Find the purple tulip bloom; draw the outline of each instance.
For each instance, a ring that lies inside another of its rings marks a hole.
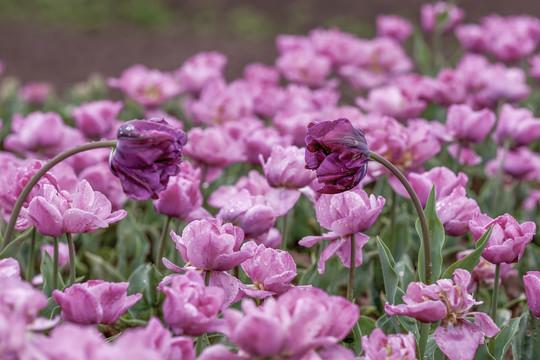
[[[164,120],[133,120],[126,123],[119,128],[117,136],[118,144],[111,157],[110,166],[114,174],[120,178],[124,191],[128,196],[138,200],[142,200],[158,197],[158,193],[166,189],[170,176],[177,175],[180,171],[180,163],[182,159],[182,149],[187,140],[186,134],[180,130],[171,126]]]
[[[540,317],[540,272],[536,271],[528,271],[526,275],[523,278],[527,300],[528,306],[530,310],[536,317]]]
[[[171,328],[175,334],[183,334],[197,336],[207,332],[214,331],[218,323],[217,316],[223,305],[225,295],[221,288],[213,286],[205,286],[204,280],[201,274],[194,271],[188,271],[184,274],[171,277],[170,286],[161,286],[160,290],[164,292],[166,296],[163,306],[164,320]]]
[[[365,137],[363,132],[351,124],[349,120],[343,118],[333,121],[326,121],[319,123],[311,123],[308,127],[308,133],[305,140],[307,145],[305,153],[306,168],[316,171],[318,182],[324,185],[319,191],[320,193],[333,194],[349,190],[357,186],[367,173],[367,165],[370,156]]]
[[[366,356],[360,357],[360,360],[381,360],[416,359],[416,348],[415,339],[413,334],[401,334],[385,335],[383,331],[379,328],[375,328],[369,336],[362,336],[362,347]]]
[[[203,270],[226,271],[231,269],[240,264],[247,259],[253,257],[253,250],[248,251],[240,247],[244,239],[244,233],[242,229],[229,223],[223,224],[220,219],[205,219],[193,221],[184,228],[181,238],[171,230],[171,236],[184,261],[195,268]]]
[[[132,306],[142,298],[142,294],[135,294],[127,296],[127,289],[129,285],[127,282],[115,283],[106,282],[102,280],[90,280],[84,283],[78,283],[66,288],[63,292],[58,290],[53,291],[52,296],[61,309],[61,315],[64,320],[80,324],[111,324],[115,322]]]
[[[487,314],[479,312],[469,312],[470,308],[483,302],[475,301],[472,295],[467,292],[471,279],[471,274],[464,269],[455,269],[454,274],[454,281],[447,279],[438,280],[436,284],[426,285],[420,282],[413,282],[409,284],[406,293],[403,298],[404,304],[392,305],[386,303],[385,310],[390,315],[403,315],[411,317],[425,323],[441,322],[433,334],[435,341],[443,353],[451,360],[472,360],[479,345],[484,343],[484,336],[494,337],[500,330]],[[474,317],[474,324],[466,318]]]
[[[469,227],[473,235],[475,242],[493,225],[493,229],[490,237],[482,255],[485,259],[494,264],[508,263],[507,264],[518,262],[523,254],[526,246],[532,239],[536,232],[536,223],[529,221],[519,224],[515,218],[508,214],[500,216],[493,220],[485,214],[477,213],[469,223]]]

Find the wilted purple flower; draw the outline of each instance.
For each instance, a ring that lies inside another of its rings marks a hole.
[[[124,191],[128,196],[138,200],[142,200],[158,197],[158,193],[166,188],[170,177],[178,174],[180,170],[180,163],[182,159],[182,147],[186,144],[187,138],[185,133],[171,126],[165,120],[132,120],[121,126],[118,131],[118,144],[111,157],[110,166],[114,174],[120,178]]]
[[[468,311],[472,306],[483,303],[474,300],[473,296],[467,292],[471,279],[470,273],[462,269],[455,269],[454,274],[454,281],[447,279],[439,279],[436,284],[426,285],[420,282],[412,282],[408,285],[406,293],[403,297],[404,304],[394,305],[385,304],[385,310],[390,315],[403,315],[411,317],[425,323],[441,322],[434,333],[434,339],[441,351],[452,360],[472,360],[479,345],[484,343],[484,336],[494,337],[500,330],[486,313]],[[475,324],[466,319],[471,316],[475,317]]]
[[[53,299],[61,308],[61,315],[64,320],[81,324],[112,324],[132,306],[142,298],[142,293],[127,296],[127,289],[129,285],[127,282],[115,283],[106,282],[102,280],[90,280],[84,283],[77,283],[67,288],[62,292],[58,290],[54,290],[52,294]]]
[[[445,32],[451,31],[456,25],[464,19],[465,15],[464,10],[450,3],[441,1],[433,4],[424,4],[421,9],[421,25],[423,30],[430,33],[440,26],[441,30]],[[440,19],[445,19],[441,23]]]
[[[540,119],[534,117],[533,113],[529,110],[524,108],[516,108],[509,104],[504,104],[501,108],[499,114],[499,119],[493,137],[496,142],[501,145],[506,141],[510,141],[512,147],[518,147],[527,145],[540,137]]]
[[[346,119],[339,119],[334,121],[326,121],[319,123],[311,123],[308,127],[308,133],[305,140],[307,145],[305,153],[306,168],[316,171],[318,182],[324,185],[322,189],[317,190],[321,193],[332,194],[343,192],[354,188],[363,179],[367,172],[367,165],[370,155],[364,134],[360,129],[356,128]]]
[[[253,251],[248,251],[240,248],[244,238],[244,233],[242,229],[229,223],[223,224],[220,219],[204,219],[190,222],[184,229],[181,237],[171,230],[171,236],[184,261],[195,268],[203,270],[226,271],[231,269],[240,264],[247,259],[253,256]]]
[[[279,145],[273,147],[272,151],[267,161],[264,163],[262,156],[260,158],[266,178],[270,186],[274,187],[297,188],[301,188],[310,184],[315,177],[315,174],[305,168],[305,150],[294,146],[283,147]]]
[[[357,306],[338,296],[330,296],[320,289],[313,289],[308,290],[292,289],[275,300],[271,298],[266,299],[263,305],[258,308],[252,300],[245,300],[241,303],[244,314],[237,310],[229,309],[224,311],[225,324],[223,331],[227,337],[243,351],[253,357],[281,357],[292,359],[300,359],[306,354],[315,349],[325,346],[335,345],[347,335],[359,317],[359,311]]]
[[[475,242],[493,225],[493,230],[486,246],[482,254],[484,258],[494,264],[508,263],[508,264],[517,262],[523,254],[526,246],[532,239],[536,232],[536,223],[529,221],[519,224],[515,218],[508,214],[500,216],[493,220],[485,214],[477,213],[469,223],[469,227],[473,235]]]
[[[176,276],[171,279],[170,286],[164,286],[159,289],[164,292],[166,296],[163,306],[164,320],[171,328],[175,334],[183,334],[197,336],[207,332],[214,331],[218,321],[217,316],[223,304],[224,298],[224,293],[222,289],[214,286],[210,286],[206,287],[202,275],[194,271],[187,271],[185,274]]]
[[[362,336],[362,348],[365,354],[365,356],[360,357],[360,360],[381,360],[416,359],[416,348],[414,335],[410,333],[406,335],[402,334],[385,335],[383,331],[379,328],[375,328],[369,336]]]
[[[246,237],[250,238],[258,236],[267,231],[274,226],[277,215],[275,209],[267,200],[263,195],[251,195],[248,191],[244,189],[234,196],[230,200],[225,206],[221,208],[216,216],[226,222],[230,222],[243,229]]]
[[[127,95],[140,104],[146,107],[155,107],[176,96],[180,91],[180,86],[173,76],[167,73],[164,73],[156,69],[149,69],[141,64],[131,66],[131,67],[123,71],[119,79],[113,78],[109,78],[107,82],[109,86],[122,89],[121,90]]]
[[[248,250],[254,253],[253,257],[243,262],[241,266],[253,283],[253,287],[247,286],[241,290],[248,296],[258,298],[264,298],[270,295],[280,294],[285,292],[293,286],[289,284],[296,276],[296,265],[293,258],[288,252],[269,248],[264,245],[258,245],[251,241],[243,245],[243,249]]]
[[[378,15],[376,19],[377,36],[388,37],[393,39],[399,42],[404,42],[412,33],[413,29],[411,23],[407,20],[399,16],[393,15]]]
[[[115,102],[108,100],[102,100],[89,103],[84,103],[78,107],[72,110],[72,115],[77,126],[86,137],[93,138],[114,138],[116,123],[118,122],[117,117],[123,106],[123,102]]]
[[[526,275],[523,278],[527,300],[528,307],[533,314],[537,317],[540,317],[540,272],[536,271],[528,271]]]
[[[223,79],[223,71],[227,62],[227,57],[221,53],[213,51],[214,52],[199,52],[185,61],[175,74],[179,80],[182,90],[192,93],[197,94],[201,91],[206,84],[216,79]]]

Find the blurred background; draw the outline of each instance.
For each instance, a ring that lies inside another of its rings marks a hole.
[[[427,1],[413,0],[381,0],[377,1],[357,0],[254,0],[250,1],[230,0],[0,0],[0,58],[5,64],[5,76],[15,76],[23,82],[32,81],[50,82],[59,90],[86,79],[95,72],[106,76],[119,76],[122,70],[136,63],[163,70],[176,70],[184,60],[197,52],[205,50],[217,50],[228,56],[227,74],[229,78],[238,76],[245,65],[256,60],[271,64],[278,55],[273,41],[278,33],[307,34],[311,29],[319,27],[335,27],[365,37],[373,37],[375,18],[377,14],[396,14],[410,19],[418,26],[420,6]],[[540,17],[540,1],[522,0],[476,0],[457,2],[468,13],[465,22],[477,22],[480,17],[493,13],[505,15],[528,14]]]

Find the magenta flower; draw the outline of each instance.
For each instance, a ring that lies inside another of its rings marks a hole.
[[[121,126],[118,131],[118,144],[111,157],[110,166],[114,174],[120,178],[124,191],[128,196],[138,200],[157,198],[159,193],[166,188],[170,177],[178,174],[180,170],[180,163],[182,159],[182,148],[186,143],[187,139],[185,133],[171,126],[165,120],[132,120]]]
[[[471,278],[470,273],[462,269],[455,269],[454,274],[454,281],[447,279],[438,280],[436,284],[426,285],[420,282],[413,282],[409,284],[406,293],[403,298],[404,304],[395,305],[385,304],[385,310],[390,315],[403,315],[411,317],[425,323],[441,322],[435,331],[433,336],[441,351],[452,360],[472,360],[479,345],[484,343],[484,336],[494,337],[500,330],[489,316],[480,312],[468,312],[472,306],[483,303],[475,300],[467,291]],[[471,316],[475,318],[475,323],[466,319]]]
[[[308,134],[305,139],[307,147],[305,152],[306,168],[316,171],[318,182],[324,185],[318,192],[329,194],[333,194],[349,190],[358,185],[367,172],[367,164],[370,157],[363,131],[353,126],[348,119],[339,119],[334,121],[327,121],[319,123],[311,123],[308,127]]]
[[[184,228],[181,238],[171,230],[171,236],[184,261],[195,268],[203,270],[226,271],[231,269],[253,256],[253,250],[239,249],[244,239],[244,233],[242,229],[229,223],[223,224],[220,219],[204,219],[193,221]]]
[[[292,289],[275,300],[271,298],[266,299],[263,305],[258,308],[252,300],[245,300],[241,303],[244,314],[237,310],[229,309],[224,311],[225,324],[223,333],[244,352],[252,357],[265,357],[295,359],[300,359],[306,354],[315,349],[325,346],[337,345],[350,331],[359,317],[359,311],[357,306],[338,296],[330,296],[320,289],[314,288],[310,290]]]
[[[184,274],[171,277],[170,286],[163,286],[159,289],[164,292],[166,296],[163,306],[164,320],[171,328],[175,334],[183,334],[197,336],[207,332],[215,331],[218,321],[217,316],[224,302],[224,293],[221,288],[213,286],[206,287],[202,275],[194,271],[188,271]]]
[[[89,280],[88,282],[75,284],[67,288],[62,292],[58,290],[54,290],[52,294],[53,299],[61,308],[61,315],[64,320],[80,324],[111,324],[115,322],[132,306],[142,298],[142,293],[127,296],[126,292],[129,285],[127,282],[115,283],[106,282],[102,280]]]
[[[114,134],[116,129],[117,118],[123,106],[123,102],[115,102],[108,100],[102,100],[89,103],[84,103],[78,107],[72,110],[72,115],[77,126],[86,137],[93,138],[114,138]]]
[[[383,331],[379,328],[375,328],[369,336],[362,336],[362,348],[365,354],[365,356],[360,357],[360,360],[387,360],[416,359],[416,348],[415,339],[413,334],[401,334],[385,335]]]
[[[277,215],[275,210],[265,197],[260,195],[251,195],[248,191],[244,189],[230,199],[229,203],[222,207],[216,216],[226,222],[230,222],[243,229],[246,237],[250,238],[258,236],[266,232],[274,226]]]
[[[516,108],[509,104],[504,104],[500,110],[498,123],[492,138],[499,144],[502,145],[506,141],[510,141],[512,147],[518,147],[527,145],[540,137],[540,119],[534,117],[533,113],[529,110],[524,108]]]
[[[393,39],[401,43],[408,39],[413,32],[413,28],[410,22],[404,18],[394,15],[377,15],[376,22],[377,36],[384,37],[388,37]]]
[[[205,217],[212,217],[202,206],[203,202],[203,197],[200,191],[200,187],[201,173],[200,169],[196,169],[188,162],[183,161],[180,166],[181,170],[179,175],[174,176],[169,179],[169,183],[167,188],[159,193],[159,199],[153,201],[154,208],[158,213],[177,218],[185,221],[189,221]]]
[[[305,168],[305,150],[294,146],[283,147],[279,145],[273,147],[272,152],[265,163],[262,158],[260,158],[266,178],[270,186],[274,187],[295,188],[301,188],[310,184],[315,179],[315,174]]]
[[[529,221],[519,224],[515,218],[508,214],[500,216],[493,220],[488,216],[478,212],[469,223],[469,227],[473,235],[475,242],[486,232],[489,227],[493,225],[493,229],[490,237],[482,255],[485,259],[494,264],[508,263],[507,264],[518,262],[523,254],[526,246],[532,239],[536,232],[536,223]]]
[[[450,3],[441,1],[433,4],[424,4],[421,9],[421,25],[423,30],[427,32],[432,32],[440,25],[442,25],[441,29],[445,32],[449,32],[459,23],[464,19],[465,15],[464,10]],[[438,24],[439,20],[444,15],[444,20],[443,24]]]
[[[540,317],[540,272],[536,271],[528,271],[526,275],[523,278],[527,300],[528,307],[533,314],[537,317]]]
[[[223,78],[223,72],[227,62],[227,57],[221,53],[213,51],[214,52],[199,52],[185,61],[175,74],[179,81],[182,90],[195,94],[198,94],[204,87],[208,83],[217,79],[219,80]]]
[[[251,241],[243,246],[242,250],[252,251],[255,256],[243,262],[241,266],[253,283],[253,287],[247,286],[241,289],[247,296],[258,298],[264,298],[270,295],[280,294],[285,292],[293,286],[289,284],[296,276],[296,265],[293,258],[288,252],[269,248],[264,245],[257,245]]]
[[[109,86],[119,88],[128,96],[140,104],[146,107],[155,107],[176,96],[180,91],[180,86],[174,78],[169,74],[155,69],[150,69],[140,64],[134,65],[122,72],[120,78],[109,78],[107,82]]]

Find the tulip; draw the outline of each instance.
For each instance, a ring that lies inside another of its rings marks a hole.
[[[536,317],[540,317],[540,272],[536,271],[528,271],[526,275],[523,278],[528,305],[530,310]]]

